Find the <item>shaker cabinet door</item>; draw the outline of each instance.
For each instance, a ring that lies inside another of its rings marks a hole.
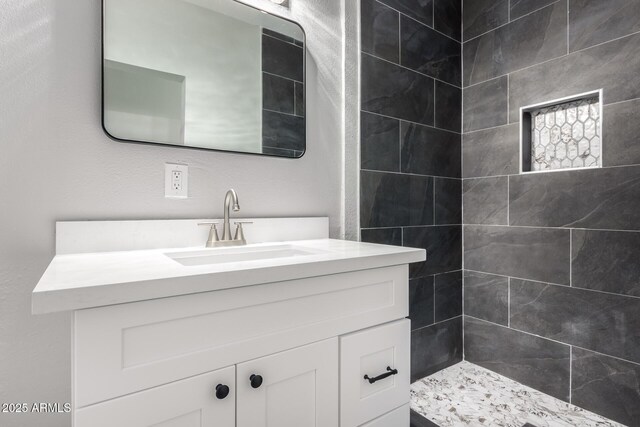
[[[338,427],[338,339],[334,338],[237,365],[237,427]]]
[[[224,427],[235,427],[235,366],[223,369],[161,386],[79,409],[74,414],[74,427],[203,427],[207,426]]]

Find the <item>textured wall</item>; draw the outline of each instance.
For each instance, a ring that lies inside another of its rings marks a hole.
[[[463,87],[463,177],[465,358],[547,393],[628,425],[640,426],[640,190],[640,2],[633,0],[488,1],[464,0]],[[518,110],[523,106],[599,89],[604,88],[603,169],[519,175]]]
[[[361,237],[363,241],[426,248],[428,261],[410,266],[410,317],[412,321],[412,379],[421,378],[462,359],[462,275],[461,178],[461,85],[460,0],[361,0],[361,136],[360,215]]]
[[[224,192],[233,185],[241,197],[242,213],[249,216],[330,215],[332,237],[342,234],[341,215],[343,131],[343,62],[341,46],[343,41],[342,1],[309,0],[292,2],[291,15],[304,26],[308,37],[308,151],[300,160],[257,157],[174,148],[118,143],[107,138],[100,127],[100,1],[48,0],[4,0],[0,18],[0,201],[0,402],[66,402],[70,400],[70,318],[68,314],[37,316],[30,315],[30,293],[54,254],[54,224],[55,220],[190,218],[221,216]],[[181,201],[164,199],[164,162],[187,162],[190,166],[190,199]],[[69,415],[0,415],[1,426],[69,426]],[[250,1],[275,12],[282,10],[266,0]]]

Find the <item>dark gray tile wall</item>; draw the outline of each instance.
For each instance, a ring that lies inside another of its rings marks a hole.
[[[432,374],[451,365],[462,361],[463,355],[462,320],[461,316],[412,331],[411,336],[411,380],[412,382]]]
[[[563,400],[568,401],[570,392],[569,382],[570,374],[570,346],[471,317],[465,315],[464,324],[465,359]]]
[[[508,177],[490,177],[486,178],[465,179],[463,185],[463,202],[465,207],[464,216],[464,224],[508,225]]]
[[[464,113],[462,154],[464,245],[464,280],[465,358],[548,393],[625,424],[640,426],[640,213],[640,15],[640,2],[633,0],[515,0],[507,1],[465,0],[463,30],[463,97]],[[519,108],[529,105],[603,88],[603,169],[520,175],[519,171]]]
[[[572,357],[572,400],[574,404],[588,408],[607,417],[629,426],[638,426],[640,418],[640,365],[639,365],[574,347]]]
[[[304,116],[304,51],[302,43],[292,38],[268,29],[263,29],[262,40],[262,68],[263,106],[262,129],[262,145],[264,154],[276,155],[290,157],[299,157],[304,153],[305,149],[306,122]]]
[[[412,378],[417,379],[462,360],[462,154],[461,119],[462,115],[461,62],[461,0],[362,0],[361,5],[361,157],[360,212],[361,241],[418,247],[428,250],[427,261],[410,266],[410,317],[412,321]]]

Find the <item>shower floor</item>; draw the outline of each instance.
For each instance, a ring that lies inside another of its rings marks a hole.
[[[462,362],[411,384],[411,409],[441,427],[468,426],[493,426],[516,427],[530,426],[541,427],[595,427],[624,426],[603,417],[562,401],[483,368],[468,362]]]

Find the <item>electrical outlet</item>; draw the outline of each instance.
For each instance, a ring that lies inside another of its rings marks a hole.
[[[188,165],[165,163],[165,197],[170,198],[188,198]]]

